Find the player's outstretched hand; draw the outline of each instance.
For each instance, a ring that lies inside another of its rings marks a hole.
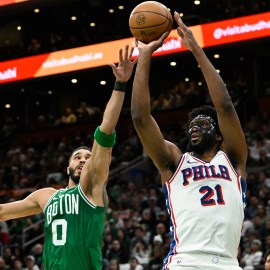
[[[186,48],[192,51],[193,50],[197,48],[199,46],[192,32],[183,22],[178,12],[175,11],[174,13],[174,17],[178,25],[177,31],[182,40],[183,43]]]
[[[158,49],[158,48],[162,46],[166,38],[168,37],[169,33],[170,32],[166,32],[157,40],[155,40],[147,44],[141,42],[137,40],[135,40],[135,43],[138,48],[140,52],[143,51],[148,51],[152,53]]]
[[[126,82],[130,79],[134,67],[137,62],[137,58],[133,61],[131,61],[132,56],[134,48],[132,46],[129,52],[129,45],[126,45],[124,55],[123,54],[123,49],[120,49],[119,52],[119,61],[118,65],[113,64],[115,63],[110,63],[109,66],[111,66],[112,69],[114,74],[117,81],[122,82]]]

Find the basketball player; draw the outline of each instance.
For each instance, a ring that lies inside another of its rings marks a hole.
[[[121,48],[119,52],[119,65],[110,64],[116,79],[113,92],[105,110],[101,125],[95,131],[92,151],[88,148],[83,146],[74,150],[70,157],[67,172],[69,176],[68,184],[67,188],[58,190],[51,188],[45,188],[35,191],[23,200],[15,202],[0,205],[0,220],[6,220],[29,216],[44,212],[45,216],[45,227],[46,233],[43,256],[44,270],[102,270],[102,255],[101,250],[104,220],[106,209],[106,199],[104,199],[105,188],[109,172],[109,165],[111,162],[111,153],[116,137],[115,128],[120,114],[124,99],[126,82],[130,79],[136,60],[132,62],[131,57],[133,49],[126,45],[124,53]]]
[[[190,152],[183,153],[176,145],[164,139],[162,133],[150,112],[149,76],[152,53],[162,45],[169,33],[165,33],[159,40],[146,44],[137,42],[139,54],[133,86],[131,109],[132,116],[135,127],[145,150],[159,171],[166,199],[166,203],[170,217],[170,231],[172,238],[170,250],[164,261],[163,269],[237,270],[241,269],[237,260],[237,253],[240,240],[241,230],[244,215],[245,195],[246,185],[244,179],[246,175],[247,145],[238,117],[223,80],[210,62],[203,50],[198,44],[191,31],[182,21],[179,15],[176,11],[174,17],[178,25],[177,31],[185,47],[191,51],[199,64],[208,86],[210,94],[214,107],[206,106],[194,109],[189,116],[187,127],[187,135],[189,143]]]

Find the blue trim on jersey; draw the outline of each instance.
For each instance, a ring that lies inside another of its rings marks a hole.
[[[241,177],[240,180],[241,187],[242,193],[242,199],[244,207],[245,208],[247,204],[246,192],[247,188],[247,184],[245,180]]]
[[[177,171],[184,156],[184,155],[183,153],[179,159],[178,163],[176,167],[176,169],[173,173],[172,175],[168,180],[169,183],[171,180],[175,175]]]
[[[171,243],[169,252],[165,259],[163,261],[163,269],[165,270],[165,267],[168,262],[169,258],[173,255],[174,255],[174,251],[173,251],[176,245],[176,239],[174,237],[174,227],[171,216],[171,211],[169,202],[169,198],[168,189],[166,184],[164,184],[163,187],[163,189],[166,201],[166,206],[169,213],[170,219],[170,230],[169,235],[170,233],[172,241]]]

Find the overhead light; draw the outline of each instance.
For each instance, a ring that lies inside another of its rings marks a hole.
[[[109,9],[109,13],[114,13],[114,9]]]
[[[78,82],[77,79],[73,79],[72,78],[71,83],[76,84]]]
[[[125,8],[123,7],[125,6],[122,5],[118,6],[118,8],[119,10],[123,10]]]
[[[101,81],[100,82],[101,85],[106,85],[106,81],[103,80]]]
[[[95,27],[97,25],[93,22],[91,22],[90,25],[91,27]]]
[[[9,104],[5,104],[5,108],[7,109],[11,108],[11,105]]]
[[[186,77],[185,80],[185,82],[189,82],[190,79]]]
[[[171,66],[176,66],[177,64],[177,63],[173,61],[173,62],[170,63]]]
[[[48,92],[49,95],[53,94],[53,93],[50,89]]]
[[[19,31],[23,28],[21,26],[17,26],[17,30]]]
[[[40,9],[36,8],[35,10],[34,8],[34,13],[39,13],[40,11]]]
[[[196,5],[200,5],[200,1],[199,0],[195,0],[194,3]]]
[[[218,54],[214,54],[214,58],[218,59],[219,57],[220,59],[220,55]]]
[[[77,20],[77,17],[76,16],[72,16],[71,19],[73,21]]]

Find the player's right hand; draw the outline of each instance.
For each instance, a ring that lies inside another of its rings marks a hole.
[[[168,37],[169,33],[170,32],[166,32],[157,40],[155,40],[147,44],[141,42],[137,40],[135,40],[135,43],[141,53],[143,51],[148,51],[152,53],[162,46],[167,37]]]

